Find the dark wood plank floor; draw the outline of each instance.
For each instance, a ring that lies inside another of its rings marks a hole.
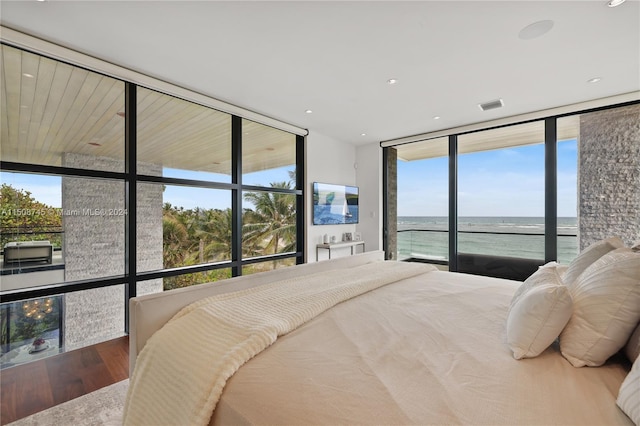
[[[128,357],[129,351],[128,336],[54,356],[26,364],[8,368],[0,371],[0,424],[3,425],[22,418],[128,378]]]

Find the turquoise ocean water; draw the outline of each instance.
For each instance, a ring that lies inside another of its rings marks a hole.
[[[544,218],[540,217],[458,217],[458,251],[466,253],[486,254],[525,258],[544,259]],[[448,217],[398,216],[398,258],[419,257],[446,260],[448,256]],[[577,217],[559,217],[558,222],[558,262],[567,264],[578,254],[577,231]]]

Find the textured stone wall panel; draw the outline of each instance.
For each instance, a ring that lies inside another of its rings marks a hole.
[[[125,273],[125,220],[124,207],[125,187],[122,181],[68,177],[62,177],[62,198],[64,241],[65,281],[102,278]],[[65,323],[64,328],[65,346],[68,350],[121,336],[124,332],[124,309],[125,297],[123,285],[70,293],[65,296]],[[137,225],[138,229],[137,260],[140,270],[158,269],[162,267],[162,185],[141,185],[138,189],[138,208]],[[66,153],[63,157],[63,166],[97,170],[114,170],[122,161],[108,158]],[[162,291],[162,279],[146,282],[141,294]],[[161,166],[144,164],[138,164],[139,173],[161,175]]]
[[[397,242],[397,150],[394,148],[387,148],[387,194],[387,224],[386,224],[388,232],[387,237],[387,251],[386,255],[388,259],[396,260],[398,256],[397,253],[398,249]]]
[[[620,236],[628,245],[640,240],[640,104],[626,107],[613,109],[581,115],[580,122],[579,157],[579,237],[581,250],[596,241],[613,236]]]

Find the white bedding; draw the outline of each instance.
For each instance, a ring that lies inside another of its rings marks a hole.
[[[431,266],[415,264],[411,265],[392,262],[375,262],[349,269],[328,271],[324,273],[308,275],[235,292],[217,295],[192,304],[181,311],[149,340],[137,361],[137,366],[131,379],[124,412],[124,425],[155,424],[172,424],[207,425],[226,381],[240,366],[284,335],[337,304],[400,279],[411,277],[435,269]]]
[[[384,286],[334,306],[286,335],[247,362],[227,381],[211,419],[211,424],[502,424],[632,425],[614,401],[630,365],[611,360],[599,368],[574,368],[553,345],[536,358],[516,361],[506,343],[505,324],[509,302],[520,282],[446,272],[432,271]],[[176,383],[157,381],[157,385],[181,394]],[[183,373],[191,377],[200,373],[197,368]]]
[[[445,272],[430,272],[424,275],[386,286],[339,305],[287,335],[246,364],[228,381],[212,420],[212,424],[314,424],[323,425],[354,424],[575,425],[632,425],[615,403],[619,388],[628,370],[628,365],[610,362],[599,368],[575,368],[559,354],[558,347],[550,347],[535,359],[515,360],[505,341],[505,320],[509,302],[518,282]]]

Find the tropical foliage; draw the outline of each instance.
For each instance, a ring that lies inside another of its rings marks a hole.
[[[163,263],[165,268],[194,265],[204,263],[231,260],[232,229],[233,214],[231,209],[186,209],[165,203],[163,209]],[[242,218],[242,238],[243,258],[293,251],[296,249],[296,197],[292,194],[265,191],[244,193],[244,200],[253,207],[243,209]],[[183,275],[164,279],[164,290],[212,281],[230,276],[228,268],[204,273]],[[270,187],[280,189],[292,189],[293,182],[273,182]],[[264,269],[264,265],[254,265],[243,268],[243,273],[249,273]],[[271,267],[277,267],[275,261]]]

